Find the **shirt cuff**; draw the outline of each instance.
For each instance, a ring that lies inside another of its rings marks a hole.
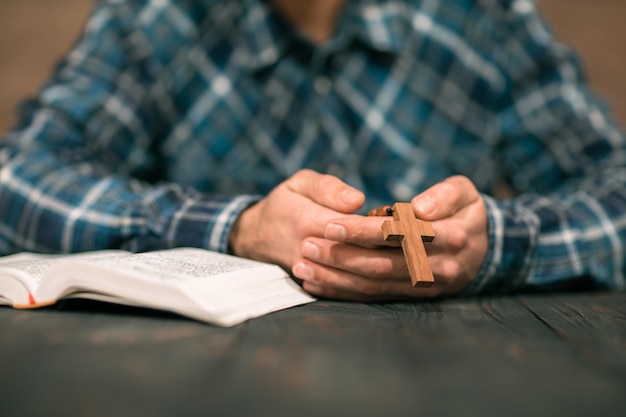
[[[206,199],[194,199],[185,203],[172,219],[168,246],[175,247],[183,246],[200,247],[219,252],[227,253],[230,233],[235,222],[243,211],[261,199],[261,196],[247,195],[239,196],[223,196],[219,198],[212,196]]]
[[[526,284],[528,277],[532,274],[533,266],[536,262],[536,250],[539,227],[539,221],[537,215],[529,209],[511,200],[498,201],[491,197],[484,195],[482,197],[486,205],[488,220],[488,236],[489,242],[487,254],[480,270],[473,282],[462,292],[467,295],[485,293],[509,293],[523,288]]]

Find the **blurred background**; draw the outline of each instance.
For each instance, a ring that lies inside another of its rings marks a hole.
[[[46,78],[57,59],[66,52],[77,36],[88,13],[95,0],[0,0],[0,134],[7,130],[15,121],[15,107],[24,97],[35,94]],[[575,47],[582,57],[591,83],[612,107],[622,126],[626,126],[626,36],[623,29],[626,18],[626,0],[537,0],[547,19],[560,37]]]

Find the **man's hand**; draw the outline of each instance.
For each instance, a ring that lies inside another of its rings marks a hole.
[[[325,225],[324,236],[311,236],[303,241],[300,249],[302,257],[293,264],[294,276],[304,280],[304,289],[317,296],[365,301],[429,297],[457,293],[466,287],[478,273],[486,255],[488,245],[486,208],[482,199],[472,182],[465,177],[455,176],[435,185],[413,199],[411,204],[418,219],[432,222],[436,236],[433,242],[425,245],[435,282],[431,288],[416,288],[412,287],[402,250],[383,240],[381,225],[386,218],[353,216],[333,219]]]
[[[300,256],[299,248],[305,238],[314,237],[320,238],[324,236],[325,226],[332,219],[345,216],[357,210],[364,204],[365,198],[363,193],[349,186],[333,176],[320,174],[310,170],[301,170],[279,185],[265,198],[244,211],[233,227],[229,240],[231,251],[236,255],[277,264],[287,270],[291,270],[291,266]]]

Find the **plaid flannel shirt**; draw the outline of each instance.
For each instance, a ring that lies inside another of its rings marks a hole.
[[[355,0],[347,2],[332,40],[319,47],[306,41],[262,0],[110,0],[97,3],[83,33],[36,99],[23,105],[19,124],[0,143],[0,253],[9,254],[19,251],[70,252],[119,247],[136,251],[190,245],[226,252],[230,228],[240,212],[298,169],[306,167],[337,176],[366,192],[368,208],[410,198],[449,175],[468,175],[482,194],[488,208],[489,242],[488,257],[468,292],[520,290],[588,282],[604,289],[624,287],[626,227],[626,141],[601,103],[588,91],[573,52],[555,39],[530,0]],[[493,197],[503,183],[514,193],[510,198]]]

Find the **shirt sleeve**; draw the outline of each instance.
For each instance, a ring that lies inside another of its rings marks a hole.
[[[164,168],[155,151],[155,141],[163,131],[154,102],[154,81],[147,61],[145,47],[150,42],[137,42],[139,34],[130,30],[133,20],[142,18],[128,9],[131,3],[101,1],[88,20],[83,35],[60,65],[37,99],[24,107],[19,125],[0,141],[0,254],[22,251],[53,252],[72,252],[110,248],[123,248],[135,251],[184,246],[202,247],[227,252],[229,229],[239,213],[259,198],[254,196],[232,196],[205,194],[191,188],[155,180]]]
[[[513,198],[501,199],[483,196],[488,210],[490,247],[487,258],[477,280],[469,287],[468,292],[508,292],[522,290],[585,288],[623,289],[626,258],[624,251],[626,240],[626,139],[601,101],[597,100],[585,84],[579,63],[571,49],[558,42],[532,7],[531,1],[513,1],[506,20],[508,34],[500,52],[494,52],[508,78],[508,85],[498,113],[500,135],[497,153],[504,176],[515,193]]]

